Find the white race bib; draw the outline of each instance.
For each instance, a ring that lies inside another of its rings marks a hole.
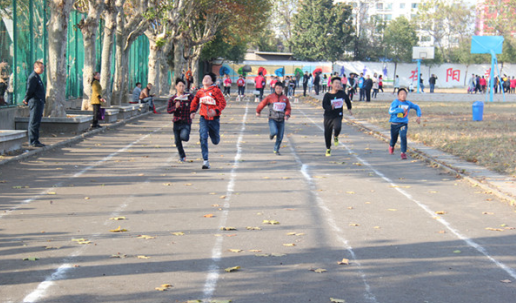
[[[286,107],[286,103],[281,102],[277,102],[273,104],[273,110],[276,111],[280,112],[284,112]]]
[[[343,107],[344,100],[341,98],[337,99],[335,99],[331,100],[331,103],[334,109],[339,109]]]
[[[204,96],[206,97],[202,97],[200,98],[200,102],[201,104],[212,105],[216,105],[216,100],[210,96]]]

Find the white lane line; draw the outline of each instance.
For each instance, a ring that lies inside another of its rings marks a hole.
[[[248,112],[249,103],[246,103],[245,113],[242,120],[241,125],[240,133],[236,144],[237,152],[234,159],[234,163],[230,175],[230,180],[227,187],[226,196],[223,207],[224,209],[220,218],[220,227],[226,226],[230,205],[230,200],[234,190],[235,182],[237,175],[237,170],[240,162],[242,151],[241,144],[243,139]],[[220,268],[218,264],[221,258],[223,237],[217,237],[214,245],[212,249],[212,259],[213,263],[209,266],[207,275],[203,290],[203,302],[210,302],[216,287],[219,277]]]
[[[54,285],[56,281],[66,279],[66,274],[75,267],[71,263],[71,259],[80,255],[86,250],[87,246],[85,245],[75,251],[64,259],[64,263],[59,266],[52,274],[46,277],[44,281],[39,284],[35,290],[34,290],[25,297],[22,302],[25,303],[35,303],[39,301],[44,298],[48,289]],[[118,216],[120,212],[128,206],[134,199],[134,195],[131,196],[120,206],[112,213],[111,212],[110,217],[114,217]],[[92,235],[88,238],[93,240],[98,237],[102,233],[97,233]],[[104,225],[108,224],[110,220],[105,220]],[[149,183],[151,180],[147,180],[144,184]]]
[[[119,154],[127,150],[153,134],[163,129],[163,127],[161,127],[140,138],[126,146],[100,160],[92,165],[87,167],[70,177],[66,181],[62,181],[49,188],[45,189],[38,194],[28,199],[24,200],[17,205],[8,209],[3,212],[5,213],[0,214],[0,219],[10,214],[15,211],[21,207],[34,201],[43,196],[46,196],[48,192],[56,189],[57,188],[62,186],[65,182],[78,177],[82,176],[83,174],[105,162],[108,161]]]
[[[473,248],[483,255],[508,274],[514,279],[516,279],[516,271],[508,266],[492,257],[485,248],[460,232],[456,229],[452,227],[450,223],[440,216],[437,216],[439,222],[447,229],[459,239],[465,242],[469,246]],[[415,199],[406,191],[401,188],[389,178],[375,168],[351,149],[344,143],[340,142],[340,145],[344,146],[350,155],[352,155],[361,163],[366,166],[378,176],[388,183],[396,190],[408,199],[413,202],[421,208],[433,218],[436,217],[435,211],[431,210],[428,206]],[[306,118],[323,131],[325,130],[322,127],[305,114],[305,112],[300,109],[298,109]]]
[[[322,209],[325,213],[326,223],[334,230],[337,240],[343,244],[345,249],[349,252],[353,260],[353,264],[356,264],[361,277],[364,284],[365,290],[364,297],[367,302],[376,303],[377,301],[375,295],[372,293],[370,285],[368,284],[366,276],[362,268],[361,264],[354,253],[353,249],[349,243],[342,235],[343,231],[336,223],[334,218],[333,213],[327,206],[322,198],[318,195],[314,181],[309,172],[309,166],[303,163],[297,154],[294,148],[292,143],[290,142],[289,146],[297,164],[300,166],[300,171],[304,177],[310,189],[311,193],[315,196],[317,203],[318,207]]]
[[[65,259],[65,263],[61,265],[49,276],[42,282],[38,286],[36,289],[25,297],[22,302],[25,303],[33,303],[38,301],[45,296],[46,291],[55,284],[55,281],[62,280],[66,279],[66,275],[68,271],[74,268],[72,264],[68,263],[69,259],[81,255],[88,246],[83,246],[77,250]],[[108,217],[115,217],[119,216],[122,211],[130,204],[134,201],[135,195],[131,195],[126,201],[113,212]],[[167,165],[171,162],[177,157],[177,151],[173,156],[169,157],[165,163]],[[88,238],[94,239],[102,234],[101,233],[97,233],[92,235]],[[107,225],[112,224],[112,220],[107,220],[102,224]],[[144,185],[148,184],[152,180],[148,179],[142,184]]]

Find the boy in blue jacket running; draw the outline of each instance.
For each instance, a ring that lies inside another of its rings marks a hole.
[[[405,88],[398,89],[398,98],[392,102],[389,109],[389,113],[391,116],[389,122],[391,122],[391,139],[389,149],[389,153],[392,154],[394,153],[394,148],[398,139],[398,134],[401,138],[401,159],[407,159],[406,153],[407,147],[407,138],[408,124],[409,120],[408,116],[410,109],[415,109],[417,114],[416,122],[420,125],[420,118],[422,114],[419,106],[416,104],[406,100],[407,96],[407,92]]]

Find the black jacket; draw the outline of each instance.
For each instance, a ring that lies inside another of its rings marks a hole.
[[[348,110],[352,110],[352,105],[348,96],[344,91],[339,91],[335,94],[327,93],[323,96],[322,106],[324,109],[324,116],[331,118],[342,116],[343,111],[343,107],[337,108],[332,109],[332,100],[336,100],[333,102],[338,102],[343,105],[345,103]]]
[[[42,81],[40,77],[37,73],[33,71],[29,76],[27,80],[27,85],[26,94],[24,99],[27,103],[28,102],[32,100],[38,100],[44,103],[45,103],[45,97],[46,91]]]
[[[364,84],[364,88],[367,90],[373,89],[372,88],[373,84],[373,80],[371,79],[366,79]]]

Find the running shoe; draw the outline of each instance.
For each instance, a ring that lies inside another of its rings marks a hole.
[[[209,162],[210,161],[206,160],[203,162],[202,169],[209,169],[210,167]]]
[[[339,141],[338,137],[334,137],[334,145],[337,146],[339,145]]]
[[[331,149],[327,149],[326,152],[325,156],[327,157],[331,156]]]
[[[281,153],[278,151],[274,151],[274,154],[278,155],[276,156],[281,156]]]
[[[402,160],[406,160],[407,158],[407,157],[406,153],[401,153],[401,158]]]
[[[389,154],[391,154],[391,156],[394,152],[394,147],[393,146],[389,146]]]

